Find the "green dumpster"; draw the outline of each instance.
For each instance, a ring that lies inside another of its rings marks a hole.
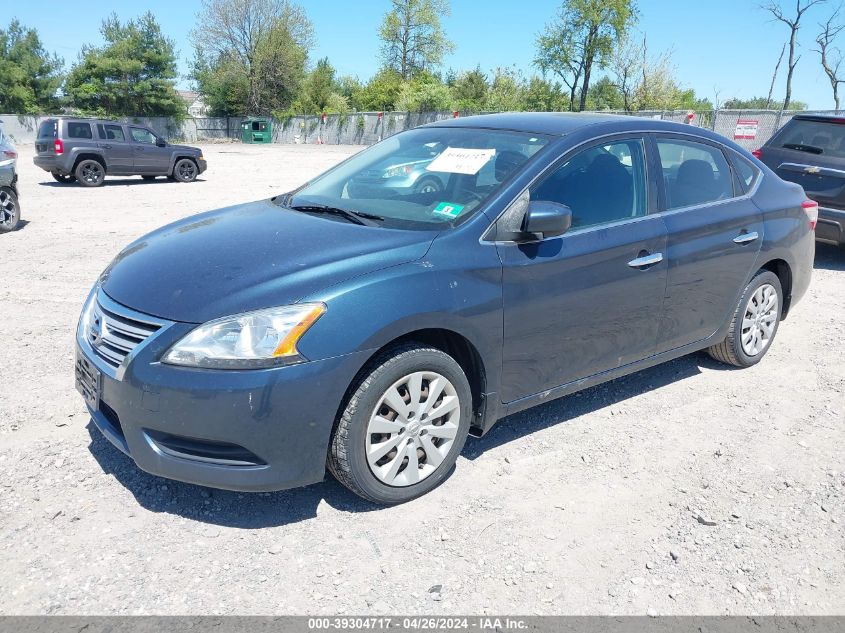
[[[243,143],[272,143],[272,123],[271,119],[263,117],[246,118],[241,125],[241,138]]]

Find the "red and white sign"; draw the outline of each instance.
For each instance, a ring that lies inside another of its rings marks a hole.
[[[759,120],[743,119],[739,119],[736,124],[734,136],[734,140],[752,140],[756,138],[759,125]]]

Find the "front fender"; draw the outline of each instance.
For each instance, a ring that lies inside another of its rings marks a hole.
[[[298,347],[307,358],[316,360],[368,350],[373,353],[397,339],[419,330],[440,329],[459,334],[475,347],[482,362],[486,381],[486,393],[497,392],[501,370],[502,329],[503,325],[502,303],[501,265],[494,247],[478,243],[477,237],[465,241],[459,233],[455,235],[446,234],[436,238],[425,258],[357,277],[305,297],[301,301],[323,301],[327,306],[326,314],[303,336]]]

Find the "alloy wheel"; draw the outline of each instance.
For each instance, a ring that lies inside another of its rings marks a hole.
[[[193,179],[195,175],[196,169],[195,165],[189,160],[184,160],[186,161],[181,161],[177,168],[179,177],[181,180],[188,181]]]
[[[778,293],[772,284],[764,284],[757,288],[748,301],[742,321],[741,346],[747,356],[753,357],[763,352],[768,346],[772,339],[779,314]]]
[[[457,436],[460,420],[460,402],[455,388],[449,380],[440,374],[432,371],[419,371],[406,376],[397,381],[382,395],[371,416],[366,431],[366,455],[371,471],[383,484],[402,487],[416,484],[432,474],[447,456]]]
[[[81,172],[82,180],[87,183],[92,184],[97,184],[104,178],[104,172],[102,167],[97,161],[87,161],[82,167]]]
[[[17,205],[13,197],[6,191],[0,190],[0,225],[6,228],[10,229],[16,225],[18,214]]]

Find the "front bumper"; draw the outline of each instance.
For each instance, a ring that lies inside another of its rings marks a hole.
[[[364,359],[361,353],[273,369],[248,371],[216,371],[173,367],[158,361],[174,342],[196,326],[174,322],[146,340],[117,372],[99,357],[81,334],[77,334],[78,355],[100,372],[99,404],[87,407],[95,425],[112,444],[131,457],[142,470],[166,478],[218,488],[242,491],[271,491],[307,485],[323,480],[329,440],[335,418],[346,389]]]
[[[197,159],[197,163],[199,171],[199,174],[201,174],[207,170],[207,161],[204,159]]]
[[[824,242],[836,244],[845,244],[845,211],[828,208],[824,207],[820,207],[818,213],[818,222],[816,228],[816,239]]]

